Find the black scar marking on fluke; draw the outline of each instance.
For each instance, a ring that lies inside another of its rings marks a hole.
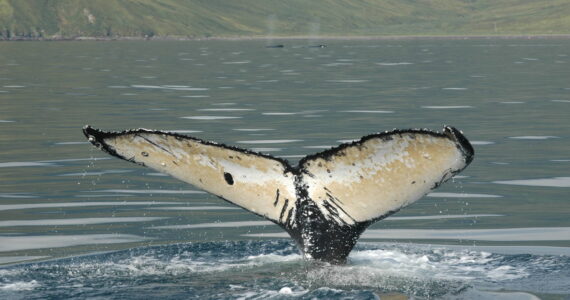
[[[344,204],[341,200],[337,198],[332,195],[332,191],[331,191],[326,187],[324,187],[324,189],[326,192],[327,197],[331,198],[333,201],[337,201],[342,204]]]
[[[276,194],[276,198],[273,204],[274,207],[277,206],[279,199],[280,194],[280,190],[278,189],[277,188]]]
[[[341,203],[340,199],[337,198],[328,193],[325,194],[327,195],[330,202],[330,204],[334,205],[337,209],[341,211],[349,218],[354,222],[356,222],[356,221],[351,215],[347,213],[337,201]]]
[[[283,218],[285,212],[288,206],[289,201],[290,200],[286,199],[282,208],[279,219],[281,221]]]
[[[174,155],[171,151],[160,145],[154,142],[147,138],[140,135],[140,134],[136,134],[134,135],[143,139],[154,146],[174,156]]]
[[[341,220],[339,214],[338,209],[337,211],[336,207],[332,206],[329,201],[325,200],[324,200],[322,204],[325,209],[329,212],[329,216],[330,215],[337,218],[337,219]]]
[[[286,219],[285,223],[289,225],[290,223],[290,219],[291,221],[292,214],[295,209],[294,207],[290,209],[286,218]],[[290,200],[286,199],[287,202]]]
[[[224,174],[224,178],[226,182],[230,185],[233,185],[234,183],[233,176],[229,173],[225,172]]]
[[[401,136],[405,134],[412,139],[421,134],[448,139],[454,142],[459,151],[464,155],[465,165],[461,170],[447,170],[436,185],[438,186],[451,177],[465,168],[473,160],[474,154],[473,147],[460,131],[452,127],[445,126],[442,133],[423,129],[395,130],[372,134],[355,141],[311,155],[307,156],[300,160],[297,166],[291,166],[287,160],[248,150],[207,141],[176,133],[144,129],[136,129],[119,132],[105,132],[86,125],[82,131],[93,145],[112,155],[144,166],[144,164],[136,161],[132,158],[127,158],[117,152],[114,148],[105,141],[122,135],[159,134],[163,137],[172,137],[180,141],[186,141],[187,147],[192,147],[190,141],[200,144],[237,152],[245,155],[265,158],[280,163],[285,177],[293,176],[296,200],[285,199],[278,220],[270,220],[283,228],[293,239],[304,253],[315,259],[335,263],[344,263],[361,234],[368,226],[397,212],[400,208],[389,211],[382,215],[359,223],[344,211],[341,200],[333,196],[332,192],[325,187],[327,199],[324,203],[324,210],[330,215],[326,217],[314,201],[308,195],[308,184],[303,180],[304,176],[316,177],[308,171],[311,161],[317,161],[322,166],[318,160],[331,161],[335,158],[346,155],[348,147],[366,148],[365,143],[371,139],[392,140],[397,135]],[[355,224],[347,224],[338,217],[341,210]],[[224,179],[228,184],[233,185],[233,176],[229,173],[224,173]],[[173,154],[168,150],[146,139],[150,143],[167,152]],[[278,189],[274,206],[279,203],[280,192]],[[334,217],[342,222],[331,221],[327,218]],[[238,155],[231,155],[238,160],[243,159]],[[285,212],[291,206],[286,217]],[[221,197],[226,202],[232,202]],[[264,217],[254,211],[254,214]]]

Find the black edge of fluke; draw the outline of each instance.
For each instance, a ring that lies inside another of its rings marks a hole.
[[[290,172],[294,173],[294,169],[287,160],[267,154],[246,149],[205,140],[182,134],[164,131],[147,129],[143,128],[123,130],[124,131],[104,131],[94,128],[89,125],[85,125],[83,128],[83,133],[94,146],[106,152],[111,155],[118,157],[122,159],[130,160],[120,155],[104,141],[105,139],[127,134],[137,134],[142,133],[159,134],[171,136],[178,138],[188,139],[206,145],[232,150],[246,154],[254,155],[274,160],[282,164],[286,172]]]
[[[107,143],[104,142],[104,139],[115,135],[117,135],[112,132],[107,132],[99,130],[94,128],[89,125],[85,125],[83,128],[83,134],[87,137],[88,141],[96,147],[111,155],[123,159],[125,158],[120,155],[114,150],[109,147]]]
[[[474,149],[462,132],[454,127],[445,125],[442,132],[430,130],[425,128],[421,129],[420,128],[410,129],[397,129],[389,130],[364,136],[358,140],[348,143],[344,143],[332,148],[312,154],[307,155],[298,162],[298,168],[301,168],[306,162],[317,158],[321,158],[325,160],[328,160],[335,155],[344,149],[351,146],[360,145],[373,138],[387,138],[395,134],[417,133],[422,134],[426,134],[437,137],[445,137],[450,139],[456,143],[458,148],[465,156],[466,166],[470,164],[474,156]]]
[[[88,140],[90,142],[95,146],[97,147],[101,147],[101,145],[100,138],[103,133],[103,132],[97,129],[92,128],[90,125],[85,125],[83,128],[83,132],[85,136]]]
[[[446,125],[443,129],[443,134],[457,143],[458,147],[465,157],[466,166],[470,164],[474,157],[474,148],[468,140],[461,131],[451,126]]]

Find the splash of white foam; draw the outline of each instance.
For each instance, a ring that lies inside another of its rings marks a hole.
[[[480,280],[499,281],[523,278],[529,275],[524,267],[505,265],[499,260],[503,257],[482,251],[436,249],[425,251],[410,251],[396,248],[388,250],[374,250],[354,251],[349,257],[349,263],[344,266],[332,266],[314,269],[310,270],[308,276],[311,280],[320,281],[327,285],[346,286],[362,286],[381,287],[386,290],[392,287],[399,290],[408,284],[412,289],[420,283],[438,282],[442,280],[453,281],[463,281]]]
[[[29,291],[34,289],[40,286],[40,284],[35,280],[33,280],[28,282],[22,281],[11,283],[4,284],[0,284],[0,290],[7,291]]]

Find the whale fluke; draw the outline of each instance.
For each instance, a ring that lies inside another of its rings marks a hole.
[[[306,257],[333,263],[343,263],[354,246],[359,236],[369,225],[394,213],[417,200],[446,181],[469,165],[474,155],[473,147],[460,131],[446,125],[441,133],[423,129],[395,130],[368,135],[356,141],[305,157],[296,166],[292,166],[285,160],[247,150],[203,140],[171,132],[143,129],[128,130],[120,132],[105,132],[85,125],[83,132],[92,144],[113,156],[151,168],[193,185],[276,223],[289,233]]]

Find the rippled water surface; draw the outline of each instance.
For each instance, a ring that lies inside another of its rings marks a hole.
[[[567,299],[570,295],[570,117],[570,40],[501,40],[483,39],[459,41],[422,40],[412,41],[327,41],[327,48],[310,48],[311,41],[284,41],[285,48],[267,48],[263,41],[0,43],[0,265],[0,299],[164,298],[169,299],[328,299],[423,298],[476,299]],[[357,139],[366,134],[396,128],[441,128],[445,123],[462,129],[476,149],[475,161],[456,178],[401,212],[368,228],[345,266],[328,266],[305,261],[281,228],[197,189],[156,172],[106,156],[86,143],[80,128],[86,124],[112,131],[140,127],[167,130],[270,154],[296,163],[303,156]]]

